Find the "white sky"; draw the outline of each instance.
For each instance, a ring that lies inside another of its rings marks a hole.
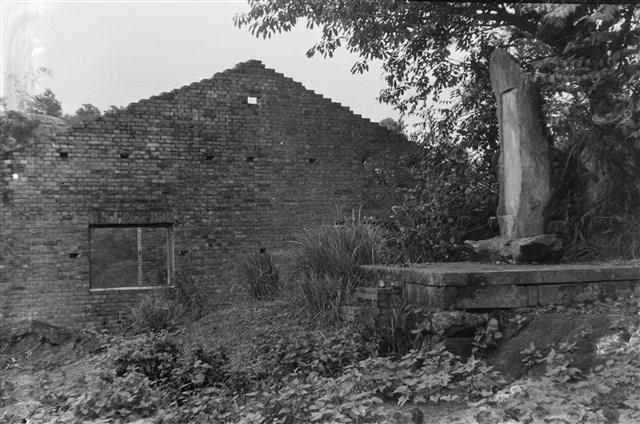
[[[233,24],[233,15],[248,9],[247,1],[190,1],[172,2],[150,1],[59,1],[33,2],[0,0],[2,24],[2,64],[3,96],[7,91],[6,79],[9,73],[26,73],[25,68],[44,66],[52,71],[52,76],[40,78],[38,89],[50,88],[61,102],[65,113],[73,113],[82,103],[90,103],[103,110],[112,105],[120,106],[206,78],[248,59],[260,59],[266,65],[302,83],[308,88],[351,108],[355,112],[375,121],[388,117],[398,118],[399,114],[389,106],[378,103],[376,97],[384,85],[379,64],[363,75],[351,75],[350,69],[356,58],[342,49],[332,58],[307,58],[305,53],[319,37],[318,31],[310,31],[300,25],[290,33],[280,34],[266,40],[254,38],[247,28],[238,29]],[[29,19],[16,19],[29,11]]]

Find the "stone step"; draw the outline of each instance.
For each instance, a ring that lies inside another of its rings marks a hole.
[[[554,304],[567,304],[588,302],[608,297],[615,298],[621,296],[640,295],[640,267],[632,265],[586,264],[522,265],[460,262],[458,263],[418,264],[407,267],[370,265],[362,267],[372,278],[392,284],[402,285],[408,301],[435,309],[460,308],[465,309],[506,308],[527,307]]]

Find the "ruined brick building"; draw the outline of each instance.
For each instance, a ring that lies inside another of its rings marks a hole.
[[[398,136],[255,61],[245,62],[202,81],[141,101],[82,126],[63,130],[53,137],[37,137],[4,158],[0,238],[0,325],[28,318],[69,325],[101,324],[126,312],[142,293],[172,284],[174,271],[186,265],[212,303],[230,300],[241,291],[237,266],[240,256],[255,249],[281,250],[301,226],[334,222],[338,215],[360,207],[369,214],[379,205],[379,194],[365,163],[373,156],[391,158],[404,141]]]

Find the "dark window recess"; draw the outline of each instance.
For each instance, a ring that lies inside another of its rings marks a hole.
[[[309,158],[308,161],[309,164],[312,164],[316,162],[316,158]]]
[[[256,157],[251,156],[247,156],[246,159],[247,162],[253,162],[255,158]]]
[[[68,152],[64,151],[60,151],[59,153],[59,157],[63,159],[69,158],[68,157]]]
[[[127,152],[121,152],[120,154],[120,158],[125,159],[129,158],[129,153]]]
[[[266,248],[262,247],[263,248],[260,248],[259,252],[262,253],[266,253]]]
[[[116,288],[161,286],[170,284],[172,265],[172,242],[170,225],[160,224],[153,224],[134,225],[90,226],[90,266],[91,288]]]
[[[205,154],[205,159],[209,161],[213,160],[214,156],[213,154],[207,154],[206,156]]]
[[[79,257],[79,253],[75,252],[69,254],[69,258],[74,259]]]

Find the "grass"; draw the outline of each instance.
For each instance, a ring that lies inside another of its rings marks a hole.
[[[301,308],[316,316],[330,310],[335,319],[340,302],[348,299],[362,279],[359,265],[379,263],[385,257],[386,241],[383,231],[378,227],[355,218],[346,224],[334,225],[325,225],[305,228],[298,233],[292,244],[292,260],[294,272],[292,283],[296,298]]]
[[[270,253],[260,251],[246,254],[240,266],[245,284],[250,295],[255,299],[269,299],[274,297],[281,290],[281,283],[278,270]]]
[[[154,331],[154,332],[173,329],[177,325],[178,321],[183,314],[182,307],[164,290],[160,293],[151,293],[143,296],[139,302],[131,308],[131,314],[132,322],[135,328],[142,331]]]
[[[386,240],[382,230],[375,225],[361,222],[355,220],[350,223],[338,225],[323,225],[316,227],[307,227],[297,234],[295,239],[292,243],[292,256],[295,271],[300,274],[310,274],[327,275],[341,279],[357,274],[359,265],[374,264],[383,260],[386,246]]]

